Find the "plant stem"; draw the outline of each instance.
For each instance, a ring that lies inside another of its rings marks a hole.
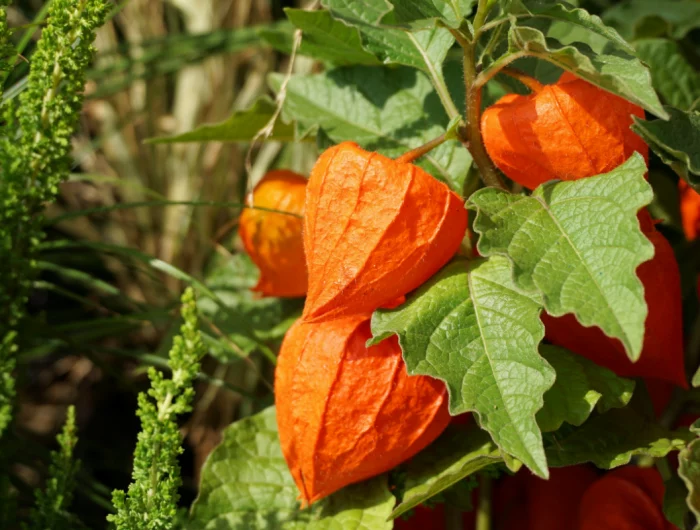
[[[502,57],[493,63],[490,67],[479,74],[474,83],[476,87],[481,88],[496,75],[507,67],[511,63],[518,59],[527,56],[525,52],[520,51]]]
[[[462,131],[462,136],[466,139],[468,148],[485,184],[492,187],[506,189],[499,176],[496,168],[487,153],[481,136],[480,127],[481,101],[481,86],[476,84],[477,79],[474,58],[474,45],[472,44],[464,48],[464,54],[463,65],[465,81],[466,103],[466,126]]]
[[[439,136],[418,147],[403,154],[396,158],[395,161],[401,163],[410,163],[427,153],[447,140],[446,134],[444,133]]]
[[[475,530],[490,530],[491,526],[491,507],[492,479],[485,475],[481,475],[479,479],[479,497],[476,515],[476,523]]]
[[[445,512],[445,530],[460,530],[464,527],[462,519],[463,519],[461,510],[451,505],[446,503],[444,508]]]
[[[413,33],[408,32],[407,35],[421,55],[427,68],[433,85],[450,120],[460,115],[458,110],[454,102],[451,97],[443,76],[441,72],[436,68],[434,63],[429,59],[426,53],[418,43]]]
[[[522,71],[515,68],[509,67],[504,67],[500,72],[504,74],[517,80],[531,90],[531,92],[536,93],[540,92],[544,88],[543,84],[533,77]]]
[[[494,4],[495,0],[479,0],[476,14],[473,21],[473,24],[475,35],[483,25],[485,21],[487,15],[489,11]]]

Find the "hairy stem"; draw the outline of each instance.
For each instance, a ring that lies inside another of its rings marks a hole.
[[[462,131],[462,136],[466,139],[468,148],[485,184],[488,186],[506,189],[499,176],[496,168],[487,153],[481,135],[480,128],[481,106],[481,86],[476,84],[477,77],[474,58],[474,45],[465,47],[463,65],[465,81],[466,105],[466,126]]]
[[[536,93],[540,92],[544,88],[543,84],[533,77],[522,71],[515,68],[509,67],[504,67],[500,72],[504,74],[517,80],[531,90],[531,92]]]
[[[444,133],[439,136],[418,147],[407,152],[396,158],[395,161],[401,163],[410,163],[422,156],[443,143],[447,140],[447,136]]]

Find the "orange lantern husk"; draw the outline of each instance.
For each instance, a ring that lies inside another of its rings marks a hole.
[[[687,239],[691,241],[697,238],[700,233],[700,194],[693,189],[684,180],[679,180],[680,203],[680,207],[682,218],[683,229]]]
[[[632,466],[626,466],[609,472],[586,490],[579,505],[577,530],[679,530],[666,520],[663,513],[664,482],[656,468],[643,468]]]
[[[284,214],[251,208],[245,209],[240,217],[239,235],[247,252],[260,271],[260,278],[253,290],[265,296],[290,297],[305,296],[307,288],[307,272],[305,263],[302,234],[302,220],[299,216],[303,215],[307,178],[288,170],[275,170],[266,174],[256,187],[252,196],[252,206],[285,212]]]
[[[321,155],[312,171],[307,189],[304,240],[309,276],[309,288],[303,318],[308,321],[328,320],[349,315],[364,314],[391,303],[422,284],[451,259],[458,249],[466,231],[467,215],[462,199],[420,168],[410,163],[398,162],[376,153],[365,151],[352,142],[344,142],[327,150]]]
[[[648,145],[629,128],[633,122],[632,114],[644,118],[643,109],[617,96],[565,72],[555,84],[545,86],[537,92],[529,95],[508,94],[484,111],[481,121],[481,130],[486,150],[497,167],[512,180],[530,189],[550,180],[574,180],[608,172],[620,165],[636,151],[648,159]]]
[[[688,388],[684,364],[684,355],[681,282],[679,268],[672,247],[662,234],[655,229],[646,210],[642,210],[639,215],[643,231],[654,246],[655,251],[654,258],[638,266],[637,273],[645,288],[645,298],[648,308],[643,346],[640,358],[635,362],[630,361],[620,341],[606,335],[597,327],[583,327],[571,313],[557,318],[543,313],[541,317],[545,327],[547,339],[554,344],[564,347],[589,359],[623,377],[642,377],[668,381],[683,388]]]
[[[283,452],[292,475],[298,487],[303,504],[310,504],[348,485],[388,471],[417,453],[435,439],[449,423],[446,386],[441,382],[425,376],[408,376],[395,335],[368,349],[365,345],[371,335],[368,316],[354,316],[321,323],[297,322],[289,331],[283,343],[275,375],[275,399],[280,440]]]

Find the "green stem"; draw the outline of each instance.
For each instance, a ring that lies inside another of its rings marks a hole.
[[[476,523],[475,530],[491,530],[491,509],[492,501],[491,497],[492,489],[492,482],[491,478],[485,475],[481,475],[479,481],[479,497],[476,515]]]
[[[496,75],[507,67],[508,65],[516,60],[528,55],[524,52],[520,51],[502,57],[496,61],[488,68],[480,73],[477,77],[474,84],[480,89],[483,86]]]
[[[477,10],[473,21],[474,33],[478,32],[483,25],[488,14],[488,13],[495,2],[495,0],[479,0]]]
[[[401,163],[410,163],[422,156],[443,143],[447,140],[447,136],[444,133],[439,136],[418,147],[407,152],[396,158],[395,161]]]
[[[449,504],[445,504],[445,513],[445,530],[462,530],[464,526],[463,521],[462,511],[455,507]]]

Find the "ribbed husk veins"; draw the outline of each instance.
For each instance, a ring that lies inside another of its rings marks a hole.
[[[285,337],[276,370],[275,390],[279,435],[283,452],[304,504],[314,502],[346,486],[387,471],[414,455],[435,439],[449,423],[446,386],[441,382],[425,376],[408,376],[397,339],[393,336],[368,349],[365,345],[370,336],[369,315],[357,315],[320,323],[297,322]]]
[[[632,114],[644,118],[643,109],[617,96],[576,77],[572,74],[564,73],[557,83],[543,87],[540,91],[529,95],[507,94],[486,110],[481,118],[481,129],[485,146],[489,155],[497,167],[512,180],[530,189],[550,180],[574,180],[611,171],[625,161],[636,151],[648,158],[648,145],[629,128],[633,121]]]
[[[303,215],[307,178],[288,170],[276,170],[267,173],[255,188],[252,198],[252,206],[285,212],[297,215],[290,215],[251,208],[245,209],[240,217],[239,235],[247,252],[260,271],[260,278],[253,290],[265,296],[290,297],[305,296],[307,288],[307,273],[304,256],[302,233],[302,219],[298,216]]]
[[[422,284],[443,266],[457,251],[466,231],[467,215],[462,199],[420,168],[412,164],[397,162],[379,154],[365,151],[353,143],[345,142],[327,150],[321,155],[311,173],[306,196],[306,215],[304,221],[304,243],[309,274],[309,289],[303,316],[306,321],[328,320],[344,316],[370,313],[378,308],[389,304]]]

